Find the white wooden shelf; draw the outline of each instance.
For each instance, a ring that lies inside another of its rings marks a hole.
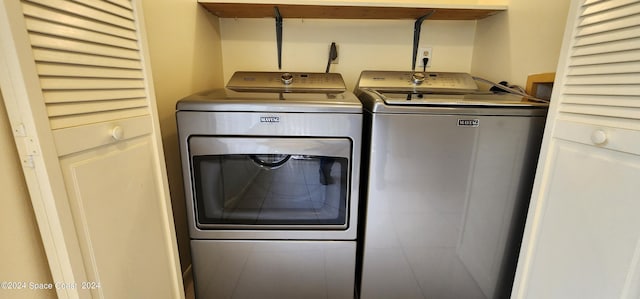
[[[434,14],[428,18],[432,20],[471,20],[482,19],[507,10],[507,5],[493,5],[471,4],[467,5],[445,4],[430,4],[424,1],[366,1],[368,2],[354,0],[350,1],[327,0],[303,1],[274,1],[270,3],[264,1],[250,0],[228,0],[224,1],[212,0],[199,0],[198,2],[214,15],[224,18],[259,18],[274,17],[274,7],[278,7],[279,12],[283,18],[310,18],[333,19],[416,19],[435,10]]]

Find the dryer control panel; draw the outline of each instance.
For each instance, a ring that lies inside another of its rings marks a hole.
[[[346,86],[341,75],[337,73],[313,73],[291,72],[236,72],[229,81],[226,88],[236,91],[250,91],[273,92],[318,92],[322,93],[341,92],[346,91]]]
[[[478,87],[475,81],[471,75],[467,73],[447,72],[417,72],[395,71],[363,71],[360,78],[358,88],[367,88],[383,92],[387,91],[427,93],[470,93],[478,91]]]

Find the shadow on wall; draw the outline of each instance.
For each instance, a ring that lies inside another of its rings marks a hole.
[[[186,212],[175,116],[175,105],[178,100],[190,94],[203,90],[222,86],[222,71],[219,22],[217,17],[210,14],[195,1],[177,0],[143,0],[143,6],[155,92],[157,103],[171,198],[181,266],[183,273],[191,263],[188,232],[186,222]]]

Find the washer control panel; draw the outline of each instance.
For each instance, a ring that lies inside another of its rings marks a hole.
[[[278,92],[342,92],[346,91],[346,86],[341,75],[337,73],[314,73],[292,72],[236,72],[229,81],[226,88],[236,91],[255,91]]]
[[[368,88],[376,90],[385,91],[440,93],[466,93],[478,91],[478,87],[471,75],[467,73],[443,72],[415,72],[393,71],[362,71],[358,85],[359,88]]]

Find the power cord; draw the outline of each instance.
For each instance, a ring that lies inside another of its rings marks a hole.
[[[426,69],[429,59],[428,57],[423,57],[423,72],[426,72]]]
[[[325,73],[329,73],[331,62],[335,60],[338,56],[337,49],[335,42],[332,42],[330,48],[329,56],[326,68]]]
[[[530,95],[526,94],[524,91],[515,89],[504,85],[502,84],[496,83],[486,79],[478,77],[473,76],[473,79],[478,81],[483,82],[510,93],[519,95],[531,100],[534,101],[545,103],[549,103],[550,101],[548,100],[540,99]],[[521,89],[520,87],[517,88]]]

